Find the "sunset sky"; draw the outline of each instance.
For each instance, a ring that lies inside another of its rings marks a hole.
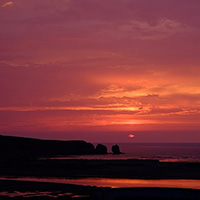
[[[12,0],[14,1],[0,0],[0,134],[53,139],[82,139],[92,142],[200,142],[200,0],[194,0]],[[129,134],[135,135],[132,139]]]

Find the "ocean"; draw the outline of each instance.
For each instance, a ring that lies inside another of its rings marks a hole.
[[[91,155],[73,156],[69,156],[65,157],[61,156],[55,157],[58,159],[103,159],[109,160],[118,159],[154,159],[159,160],[162,162],[200,162],[200,143],[146,143],[118,143],[120,150],[123,154],[118,155],[114,155],[111,153],[112,143],[104,143],[108,150],[108,154],[106,155]]]

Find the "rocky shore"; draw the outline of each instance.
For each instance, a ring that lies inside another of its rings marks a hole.
[[[100,144],[95,147],[90,143],[82,141],[55,141],[18,138],[0,136],[0,177],[29,177],[52,178],[86,178],[90,177],[105,178],[147,179],[191,179],[200,180],[200,163],[184,163],[160,162],[157,160],[139,160],[135,159],[119,160],[97,160],[75,159],[48,159],[49,155],[55,155],[54,152],[69,155],[77,154],[77,155],[94,153],[99,154],[103,153],[106,154],[107,150],[105,146]],[[10,180],[0,180],[0,199],[34,199],[38,200],[63,199],[84,199],[101,200],[141,199],[152,199],[156,200],[165,198],[166,200],[170,199],[200,199],[200,191],[192,189],[168,188],[128,188],[118,189],[66,184],[54,183],[45,183]],[[118,146],[114,145],[112,150],[115,155],[121,153]]]

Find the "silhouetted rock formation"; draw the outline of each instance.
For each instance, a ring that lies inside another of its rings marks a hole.
[[[99,143],[96,147],[95,153],[98,154],[107,154],[107,147],[104,145],[100,144]]]
[[[0,155],[3,156],[13,156],[17,155],[22,156],[44,156],[65,155],[78,155],[89,154],[93,154],[95,153],[95,149],[93,145],[93,144],[85,142],[80,140],[74,141],[67,141],[49,140],[45,140],[26,138],[7,136],[0,136]]]
[[[114,145],[113,144],[112,149],[113,154],[121,154],[120,150],[118,145]]]

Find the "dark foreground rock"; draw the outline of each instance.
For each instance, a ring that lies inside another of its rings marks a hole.
[[[134,199],[141,200],[199,200],[200,198],[200,190],[188,189],[167,188],[118,188],[110,189],[112,188],[108,189],[105,189],[99,190],[94,193],[91,195],[91,199],[100,200],[136,200]]]

